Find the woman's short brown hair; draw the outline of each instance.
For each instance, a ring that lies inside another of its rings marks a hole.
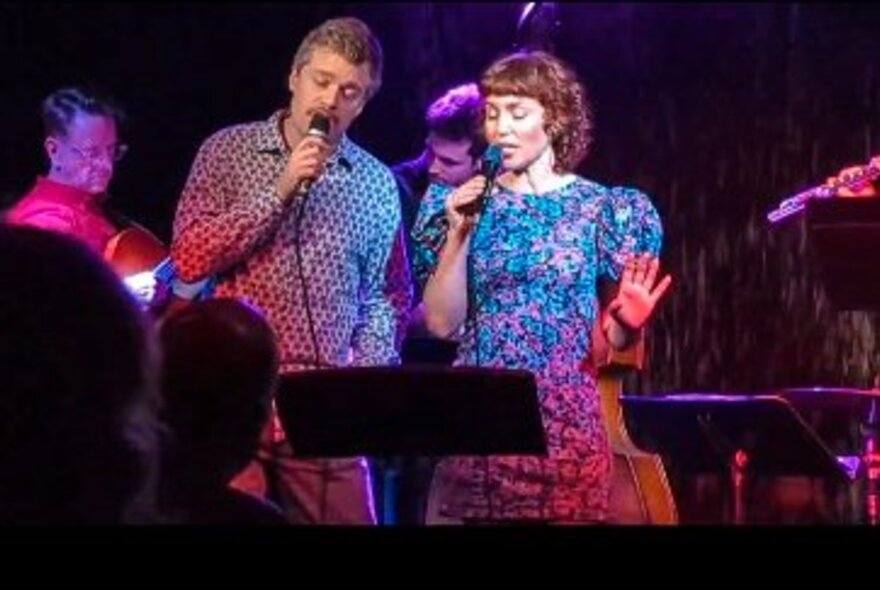
[[[586,89],[572,68],[555,56],[542,51],[521,51],[500,58],[491,64],[483,74],[479,85],[483,97],[511,95],[530,97],[538,101],[545,110],[545,129],[550,138],[556,159],[553,169],[561,173],[573,171],[586,155],[592,141],[593,115]]]

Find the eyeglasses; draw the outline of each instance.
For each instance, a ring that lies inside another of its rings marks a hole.
[[[122,161],[128,150],[128,144],[115,144],[104,148],[95,147],[87,148],[81,148],[71,145],[68,146],[82,158],[87,161],[94,162],[104,157],[109,159],[114,162]]]

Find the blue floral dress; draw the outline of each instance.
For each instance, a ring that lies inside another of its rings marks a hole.
[[[611,188],[577,177],[562,187],[540,195],[517,193],[501,187],[488,201],[481,220],[471,240],[469,281],[473,306],[459,336],[461,344],[456,364],[530,370],[535,375],[549,456],[450,457],[439,462],[434,485],[449,491],[441,500],[441,513],[455,518],[489,520],[603,521],[607,515],[612,458],[601,419],[595,376],[580,369],[591,349],[591,330],[598,314],[597,279],[602,274],[617,282],[628,256],[646,251],[658,255],[662,240],[662,224],[647,195],[631,188]],[[447,228],[443,205],[452,188],[432,184],[422,202],[414,229],[414,270],[423,286],[436,266]]]

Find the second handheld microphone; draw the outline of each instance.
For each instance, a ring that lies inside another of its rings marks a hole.
[[[481,159],[481,172],[486,178],[486,184],[482,192],[477,199],[458,208],[458,210],[461,214],[470,216],[482,212],[483,207],[493,188],[495,179],[501,168],[502,162],[502,152],[499,146],[492,144],[485,151]]]

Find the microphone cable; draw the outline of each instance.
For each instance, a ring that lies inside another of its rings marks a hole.
[[[309,289],[303,266],[301,242],[301,234],[302,222],[308,201],[309,192],[307,191],[302,196],[301,202],[295,220],[294,250],[296,260],[297,272],[301,287],[303,300],[314,357],[314,362],[317,367],[322,367],[326,366],[323,362],[317,337],[315,327],[309,295]]]
[[[316,332],[309,294],[308,285],[304,270],[301,246],[301,232],[304,215],[314,179],[304,179],[297,190],[301,196],[301,203],[295,219],[294,251],[297,263],[297,273],[302,289],[303,302],[305,310],[314,357],[316,367],[327,367],[322,358]],[[326,140],[329,134],[330,126],[330,121],[325,115],[318,113],[313,116],[310,122],[307,136],[318,137]]]

